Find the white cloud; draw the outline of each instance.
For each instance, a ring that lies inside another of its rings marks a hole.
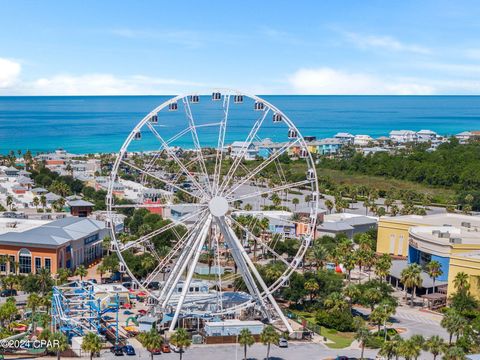
[[[361,95],[367,95],[372,94],[379,95],[383,94],[402,95],[423,95],[435,93],[435,88],[429,85],[397,79],[386,80],[370,74],[347,72],[325,67],[314,69],[301,69],[295,72],[289,79],[294,92],[298,94],[310,94],[329,95],[327,94],[344,95],[352,94]]]
[[[364,49],[378,49],[385,50],[391,52],[406,52],[420,54],[430,54],[431,50],[425,47],[414,44],[407,44],[400,41],[390,36],[368,35],[361,34],[350,32],[343,32],[347,39],[358,47]]]
[[[14,61],[4,58],[0,58],[0,89],[9,87],[16,83],[20,74],[21,70],[21,65]]]

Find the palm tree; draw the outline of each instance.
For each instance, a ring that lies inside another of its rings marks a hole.
[[[40,201],[38,197],[36,195],[33,199],[33,204],[38,211],[38,206],[40,203]]]
[[[324,299],[323,304],[327,311],[333,313],[338,312],[342,312],[348,309],[349,305],[344,298],[339,292],[332,292]]]
[[[469,281],[469,275],[463,272],[458,272],[455,277],[454,279],[454,283],[455,289],[459,292],[464,293],[469,290],[470,286]]]
[[[343,261],[343,265],[346,270],[347,270],[348,274],[348,282],[350,285],[351,279],[351,271],[354,269],[357,262],[357,260],[354,252],[348,252],[345,257]]]
[[[344,297],[348,299],[349,308],[351,312],[353,304],[356,301],[361,294],[361,292],[357,285],[353,284],[352,284],[345,286],[342,292]]]
[[[421,271],[421,267],[415,263],[402,270],[401,275],[401,282],[403,283],[405,290],[405,299],[407,303],[408,288],[413,288],[411,299],[411,307],[414,303],[415,292],[416,294],[416,288],[422,284]]]
[[[279,335],[271,325],[267,325],[263,330],[260,336],[260,338],[263,344],[268,346],[267,347],[267,355],[266,360],[270,360],[270,347],[272,343],[276,344],[279,340],[280,336]]]
[[[178,348],[179,348],[180,360],[181,360],[183,355],[184,349],[189,347],[191,344],[191,342],[188,336],[188,334],[184,328],[180,328],[175,331],[175,333],[170,337],[170,342]]]
[[[323,268],[325,262],[328,256],[328,252],[326,248],[322,244],[318,243],[314,243],[313,252],[313,253],[317,267],[317,270]]]
[[[445,343],[443,339],[439,336],[438,335],[434,335],[425,342],[425,348],[432,354],[434,358],[433,360],[436,360],[437,356],[444,352],[447,348]]]
[[[96,271],[100,276],[100,283],[104,282],[103,281],[103,276],[108,270],[107,266],[103,263],[98,266]]]
[[[463,328],[466,322],[465,318],[462,317],[458,312],[453,309],[449,309],[445,314],[441,322],[441,326],[446,329],[449,334],[449,345],[453,344],[452,343],[453,335],[459,333]]]
[[[296,212],[296,208],[299,203],[299,199],[298,198],[294,198],[292,200],[292,204],[294,205],[294,209]]]
[[[70,269],[61,268],[57,270],[57,279],[59,284],[62,284],[68,281],[68,279],[71,275],[71,273]]]
[[[421,346],[413,339],[409,339],[402,342],[399,349],[400,355],[404,357],[405,359],[406,360],[410,360],[417,359],[421,352]]]
[[[100,337],[95,333],[93,332],[88,332],[83,338],[81,349],[86,352],[90,353],[90,360],[94,359],[93,358],[93,355],[97,353],[102,349],[102,345]]]
[[[444,356],[443,359],[446,360],[462,360],[466,359],[465,353],[463,349],[459,346],[454,346],[449,348],[444,352]]]
[[[143,332],[139,334],[137,338],[139,341],[143,346],[145,348],[150,352],[150,356],[151,360],[153,360],[153,351],[160,348],[163,342],[163,339],[159,334],[153,326],[149,332]]]
[[[314,279],[313,278],[308,280],[304,283],[304,288],[310,295],[310,302],[312,302],[315,294],[319,290],[319,286],[318,282]]]
[[[47,200],[45,196],[46,195],[41,195],[40,199],[40,203],[41,203],[43,209],[45,209],[45,208],[47,204]]]
[[[12,210],[13,201],[13,197],[10,195],[9,194],[6,198],[6,204],[9,209]]]
[[[67,337],[62,333],[60,332],[56,332],[52,334],[51,334],[48,340],[50,340],[49,342],[50,346],[48,347],[48,351],[55,352],[57,356],[57,360],[60,360],[61,351],[62,352],[67,350],[69,346]]]
[[[370,337],[371,335],[368,329],[368,328],[363,325],[362,324],[357,330],[354,337],[359,343],[361,347],[361,355],[360,359],[364,359],[364,351],[366,343]]]
[[[385,253],[380,256],[375,265],[375,274],[380,278],[380,282],[383,282],[383,279],[390,273],[390,269],[392,265],[392,260],[390,256],[390,255]]]
[[[436,278],[437,278],[443,274],[443,272],[441,268],[441,264],[437,261],[435,260],[431,260],[426,266],[426,271],[428,274],[432,279],[433,285],[433,292],[435,292],[435,282]]]
[[[334,205],[332,201],[328,199],[325,202],[325,206],[328,210],[331,215],[332,210],[334,207]]]
[[[112,241],[111,237],[107,235],[102,240],[102,244],[103,250],[106,250],[107,254],[108,257],[110,254],[111,245]]]
[[[88,272],[85,266],[81,265],[79,266],[78,266],[74,273],[75,275],[80,277],[80,281],[83,281],[83,277],[87,276]]]
[[[31,315],[33,332],[35,332],[36,323],[35,319],[37,307],[40,305],[41,298],[40,297],[37,293],[32,293],[28,295],[27,302],[27,307],[31,309]]]
[[[393,358],[394,357],[398,358],[400,344],[401,344],[403,340],[397,335],[399,337],[393,339],[389,341],[385,341],[382,345],[378,354],[381,356],[385,357],[389,360]]]
[[[45,268],[42,268],[37,271],[38,284],[39,284],[41,294],[45,295],[48,291],[49,285],[51,282],[51,274],[49,270]]]
[[[255,340],[251,332],[248,328],[245,328],[240,331],[238,339],[239,344],[243,346],[244,348],[244,360],[247,360],[247,347],[248,347],[252,346],[255,342]]]

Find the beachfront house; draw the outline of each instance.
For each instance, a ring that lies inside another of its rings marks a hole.
[[[465,131],[460,133],[455,135],[455,136],[459,141],[462,144],[464,144],[471,140],[480,138],[480,131]]]
[[[334,137],[334,138],[339,140],[340,141],[344,144],[353,144],[355,136],[349,133],[342,132],[338,132]]]
[[[415,142],[418,140],[418,136],[416,132],[409,130],[394,130],[389,133],[389,135],[391,140],[396,143],[402,143]]]
[[[362,147],[367,146],[372,143],[374,142],[374,140],[371,136],[367,135],[355,135],[354,140],[354,145],[357,146]]]
[[[255,160],[256,156],[258,155],[258,151],[253,143],[248,144],[248,143],[241,141],[234,141],[230,146],[230,157],[235,158],[243,155],[244,160]]]
[[[421,130],[416,133],[417,135],[417,140],[420,142],[427,142],[436,140],[438,138],[438,134],[435,132],[431,130]]]
[[[285,143],[282,143],[274,142],[270,139],[268,138],[258,142],[254,142],[254,145],[257,150],[257,155],[263,158],[264,159],[268,158],[271,154],[276,152],[277,151],[285,145]]]
[[[328,138],[320,140],[311,143],[314,144],[316,148],[316,152],[321,155],[332,155],[337,153],[341,148],[344,143],[340,140],[336,138]]]

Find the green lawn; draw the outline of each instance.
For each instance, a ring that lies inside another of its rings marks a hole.
[[[322,326],[320,331],[320,335],[333,342],[325,344],[330,348],[335,349],[342,349],[346,347],[350,346],[354,339],[354,333],[348,332],[340,332],[333,329],[330,329]],[[306,322],[315,323],[315,317],[313,313],[293,310],[291,312],[307,320]],[[297,319],[301,323],[301,319]]]
[[[455,199],[455,192],[451,189],[430,187],[425,185],[408,181],[382,177],[347,172],[339,170],[320,168],[317,167],[317,173],[319,177],[329,177],[338,184],[355,185],[363,185],[370,186],[377,189],[384,190],[388,190],[393,188],[397,190],[411,190],[420,193],[426,193],[431,194],[435,201],[446,205],[450,199]]]

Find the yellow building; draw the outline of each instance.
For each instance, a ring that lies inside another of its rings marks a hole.
[[[463,272],[469,275],[470,285],[470,292],[478,298],[480,298],[480,252],[472,252],[470,253],[461,253],[450,256],[450,264],[448,278],[448,293],[450,294],[455,291],[454,285],[454,281],[455,277],[459,272]]]
[[[454,291],[453,280],[458,272],[465,272],[471,276],[471,290],[480,297],[479,287],[477,283],[480,276],[480,217],[460,214],[436,214],[423,216],[411,215],[392,217],[380,217],[378,225],[377,252],[408,258],[408,263],[416,263],[423,267],[432,260],[439,261],[443,273],[437,280],[448,282],[448,294]],[[406,262],[403,266],[407,266]]]

